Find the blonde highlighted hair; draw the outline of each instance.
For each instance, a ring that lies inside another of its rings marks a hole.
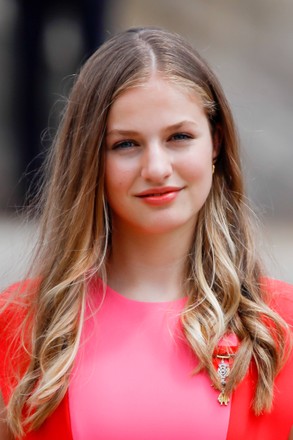
[[[189,298],[182,320],[187,340],[199,359],[201,368],[206,369],[215,386],[219,387],[218,379],[212,363],[212,355],[220,338],[229,331],[235,332],[241,342],[227,387],[227,393],[231,393],[244,376],[252,359],[257,366],[258,380],[253,406],[256,414],[271,408],[274,380],[284,361],[284,341],[286,337],[286,323],[268,307],[265,295],[261,288],[261,272],[249,223],[249,211],[245,202],[237,139],[231,111],[217,78],[199,54],[181,37],[164,30],[150,27],[125,31],[111,38],[88,60],[77,77],[71,93],[52,149],[47,159],[45,180],[39,196],[40,228],[39,244],[34,263],[35,274],[40,280],[35,299],[29,307],[27,320],[33,319],[24,343],[29,351],[30,364],[14,390],[8,406],[8,422],[13,433],[19,437],[25,429],[36,429],[56,408],[66,393],[69,375],[78,349],[89,280],[97,275],[106,280],[105,266],[111,239],[111,225],[104,188],[104,138],[109,108],[120,93],[147,80],[153,72],[158,72],[166,79],[193,88],[201,98],[214,137],[220,144],[212,188],[207,200],[200,212],[194,238],[186,264],[185,288]]]

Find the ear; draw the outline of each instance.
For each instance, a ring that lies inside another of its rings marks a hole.
[[[214,128],[212,137],[213,139],[213,163],[215,163],[216,162],[221,150],[222,140],[223,139],[222,130],[221,126],[218,123]]]

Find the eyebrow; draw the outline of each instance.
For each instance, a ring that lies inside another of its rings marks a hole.
[[[138,133],[137,131],[131,130],[114,129],[106,132],[106,136],[113,135],[117,135],[115,134],[122,135],[137,135]]]
[[[133,135],[137,135],[140,133],[134,130],[133,130],[113,129],[109,131],[107,131],[106,136],[115,135],[121,135],[125,136],[125,135],[129,136]],[[166,131],[173,130],[178,130],[182,128],[182,126],[189,124],[191,124],[195,126],[199,126],[198,125],[195,121],[188,120],[184,120],[172,125],[171,125],[165,128]]]

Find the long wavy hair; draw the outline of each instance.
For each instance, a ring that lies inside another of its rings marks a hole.
[[[267,304],[267,299],[261,285],[261,271],[250,226],[250,214],[244,194],[237,135],[229,106],[219,82],[205,61],[182,37],[161,29],[149,27],[129,30],[118,34],[102,45],[86,63],[77,76],[66,106],[59,129],[45,166],[45,178],[39,195],[40,233],[34,266],[35,278],[39,281],[33,301],[29,301],[27,318],[23,323],[25,348],[29,356],[29,365],[14,389],[7,409],[9,426],[15,435],[19,436],[26,430],[38,428],[60,403],[68,388],[69,377],[79,345],[89,279],[98,275],[106,282],[106,263],[111,237],[111,227],[104,187],[104,139],[109,109],[119,94],[131,87],[145,82],[155,71],[167,79],[193,89],[201,98],[212,132],[220,144],[211,191],[199,215],[193,241],[186,263],[184,287],[189,300],[181,317],[186,338],[199,360],[199,368],[206,370],[216,388],[220,383],[211,358],[220,338],[228,332],[234,332],[241,342],[227,386],[226,391],[229,395],[245,375],[252,359],[256,365],[258,378],[253,405],[256,414],[271,408],[274,380],[284,361],[284,343],[286,336],[286,324]]]

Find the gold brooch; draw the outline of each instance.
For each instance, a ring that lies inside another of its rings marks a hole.
[[[229,375],[231,370],[230,369],[229,360],[232,355],[217,355],[216,357],[221,360],[218,365],[218,367],[217,371],[221,384],[221,391],[218,397],[218,400],[221,405],[225,405],[227,406],[230,400],[228,396],[225,394],[226,380]]]
[[[216,350],[213,356],[213,363],[217,371],[218,376],[220,380],[221,387],[220,389],[220,393],[217,400],[222,405],[227,406],[230,400],[229,396],[226,394],[225,390],[227,382],[227,378],[229,377],[233,363],[234,357],[238,347],[237,346],[233,347],[227,347],[219,346]]]

